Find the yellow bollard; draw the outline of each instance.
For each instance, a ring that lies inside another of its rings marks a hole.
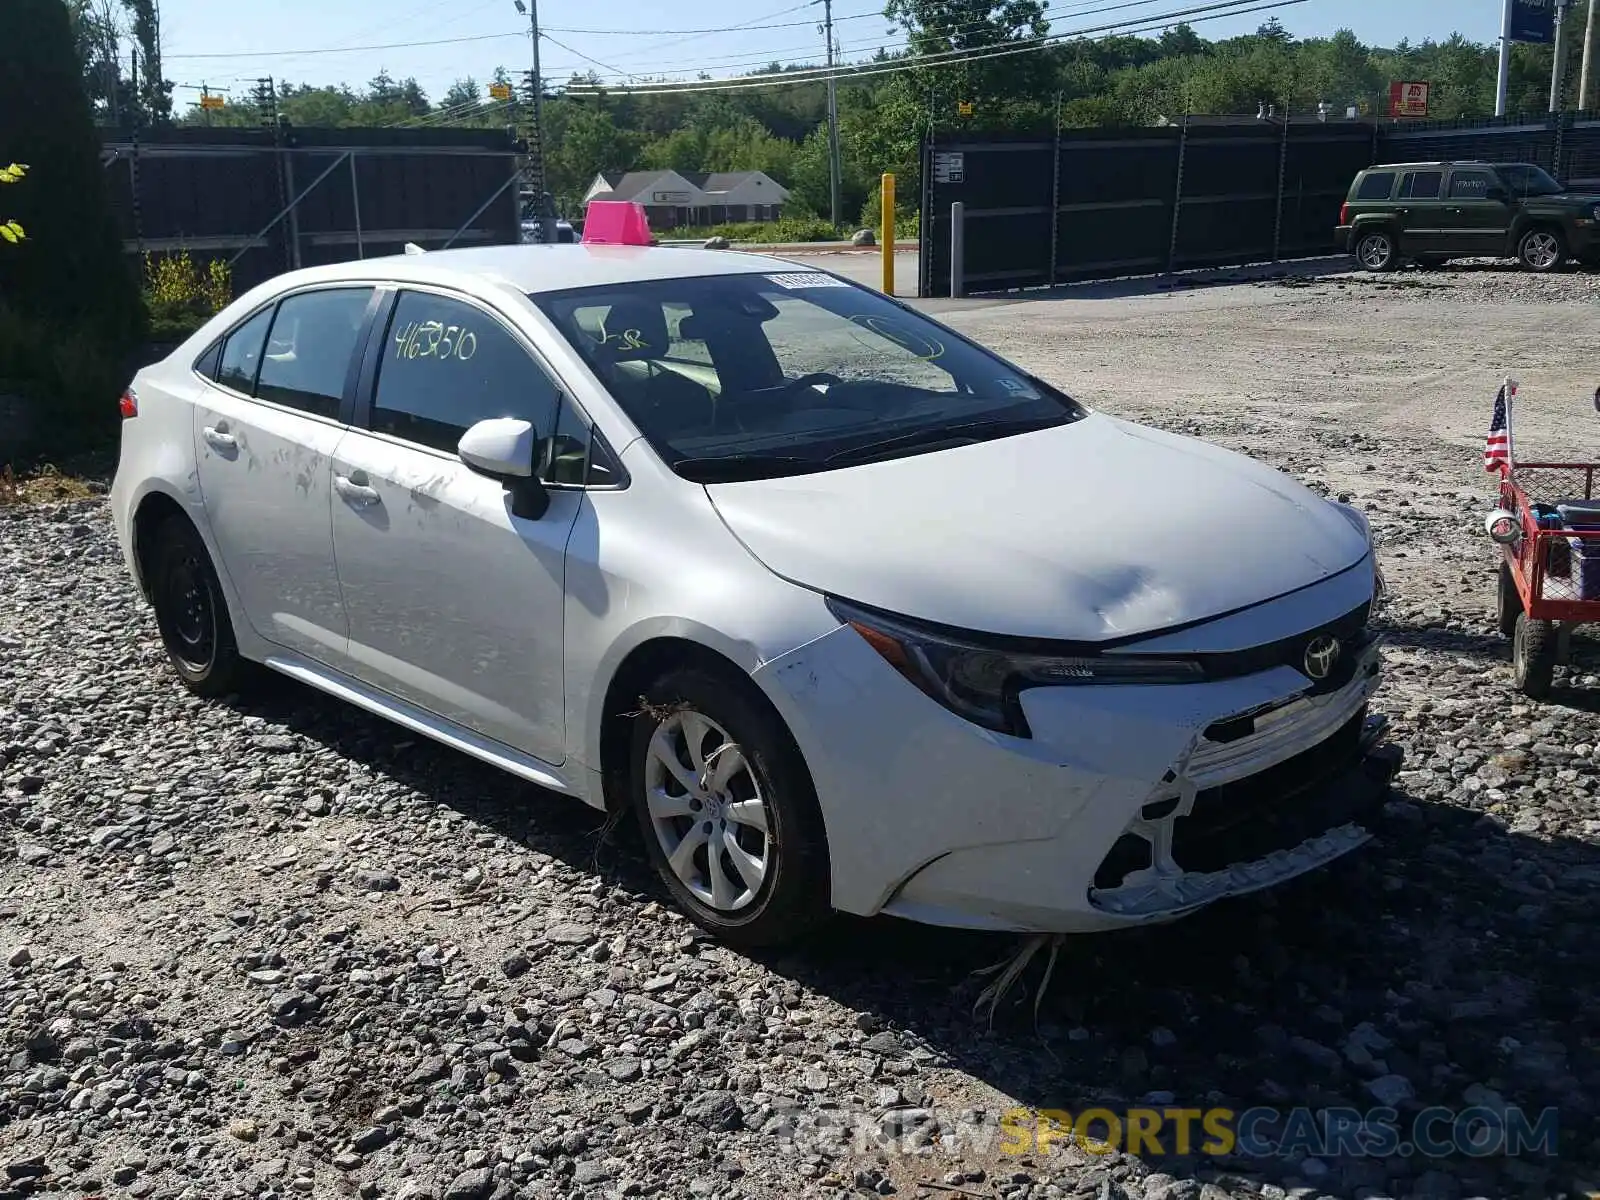
[[[881,235],[882,275],[882,290],[887,295],[894,296],[894,260],[895,178],[893,174],[884,173],[881,182],[881,203],[882,225]]]

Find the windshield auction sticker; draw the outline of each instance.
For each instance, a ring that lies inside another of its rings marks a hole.
[[[799,272],[770,275],[766,277],[769,282],[790,290],[821,287],[845,287],[849,286],[846,282],[827,274],[819,272]]]

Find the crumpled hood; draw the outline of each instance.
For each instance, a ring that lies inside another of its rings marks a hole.
[[[1092,641],[1127,637],[1230,612],[1299,589],[1357,564],[1367,553],[1367,540],[1336,507],[1283,474],[1218,446],[1092,413],[1081,421],[1042,431],[815,474],[707,486],[711,500],[734,535],[770,570],[796,583],[891,612],[974,631],[1017,636]]]

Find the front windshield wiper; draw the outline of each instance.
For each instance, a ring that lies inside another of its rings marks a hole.
[[[777,477],[816,471],[823,468],[823,463],[817,459],[791,456],[745,453],[736,453],[727,455],[680,458],[672,464],[672,470],[682,478],[699,483],[729,482]]]
[[[834,453],[824,460],[828,464],[865,460],[899,449],[978,437],[991,439],[1021,434],[1068,423],[1068,417],[1052,415],[1048,417],[1006,420],[990,419],[922,429],[849,447]]]

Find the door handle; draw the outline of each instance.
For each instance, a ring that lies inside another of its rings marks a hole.
[[[225,423],[218,426],[209,426],[203,427],[203,435],[208,444],[219,450],[230,450],[237,447],[237,440],[235,436],[227,432]]]
[[[345,501],[357,507],[364,507],[382,502],[377,490],[366,483],[367,475],[360,470],[352,472],[350,476],[334,474],[334,489]]]

